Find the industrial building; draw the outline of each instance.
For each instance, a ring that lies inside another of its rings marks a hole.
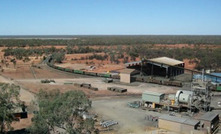
[[[132,76],[140,73],[138,72],[140,71],[138,71],[134,69],[124,69],[120,71],[120,82],[127,83],[131,83],[133,81]]]
[[[161,128],[172,131],[184,134],[203,134],[207,132],[201,130],[200,121],[194,119],[190,119],[179,117],[167,115],[163,115],[159,117],[158,122],[158,127]]]
[[[200,122],[204,124],[204,128],[208,130],[208,133],[214,133],[218,131],[219,127],[219,114],[218,114],[211,112],[206,112],[206,113],[199,118],[200,121],[202,121]]]
[[[171,77],[179,75],[184,73],[184,69],[183,69],[185,65],[184,62],[174,59],[166,57],[158,57],[160,58],[155,58],[146,60],[142,60],[140,61],[127,63],[125,64],[127,68],[135,69],[141,71],[143,75],[150,75],[166,77]]]
[[[196,120],[197,119],[191,119],[179,117],[167,115],[163,115],[159,117],[158,122],[158,127],[161,128],[176,132],[184,134],[212,134],[216,133],[219,129],[219,114],[218,114],[211,112],[207,112],[204,114]]]

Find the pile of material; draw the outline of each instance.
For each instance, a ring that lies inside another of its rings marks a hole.
[[[141,103],[140,101],[136,101],[132,102],[129,102],[128,105],[129,107],[134,108],[139,108]]]
[[[107,90],[118,92],[120,93],[127,92],[127,89],[122,88],[118,87],[108,87]]]
[[[109,120],[108,121],[104,121],[100,122],[100,124],[101,126],[106,128],[117,124],[119,123],[117,121]]]
[[[85,83],[80,84],[78,83],[74,83],[74,86],[85,88],[95,91],[98,91],[98,88],[94,87],[91,86],[91,84]]]
[[[55,83],[55,80],[51,80],[45,79],[46,80],[41,80],[41,83]]]

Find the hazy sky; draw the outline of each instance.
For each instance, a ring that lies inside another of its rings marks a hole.
[[[212,35],[221,35],[221,0],[0,0],[0,35],[80,35],[116,34],[169,34]]]

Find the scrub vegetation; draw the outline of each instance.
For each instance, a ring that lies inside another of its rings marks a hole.
[[[177,35],[142,35],[144,36],[138,35],[130,35],[126,36],[122,35],[122,36],[118,35],[114,36],[111,35],[107,36],[67,36],[66,40],[65,37],[54,37],[54,39],[49,39],[45,38],[41,39],[0,39],[0,46],[18,46],[22,47],[29,46],[35,46],[56,45],[80,45],[82,46],[87,45],[91,46],[94,45],[102,45],[100,46],[107,45],[128,45],[149,44],[193,44],[200,45],[198,44],[216,45],[220,45],[221,43],[221,36],[197,36]]]

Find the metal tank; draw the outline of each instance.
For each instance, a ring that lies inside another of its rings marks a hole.
[[[175,97],[175,102],[176,104],[183,103],[189,104],[191,101],[193,93],[192,91],[180,90],[178,90]]]

